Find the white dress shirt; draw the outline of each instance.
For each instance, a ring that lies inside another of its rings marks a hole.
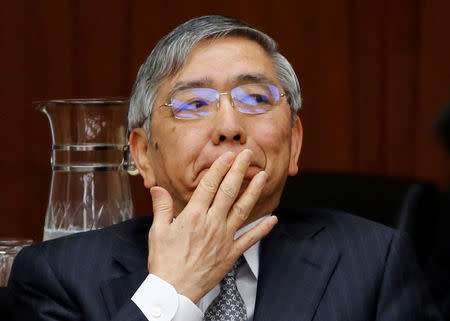
[[[201,299],[196,305],[188,298],[176,292],[175,288],[167,282],[150,273],[134,294],[132,300],[138,307],[149,321],[201,321],[204,313],[210,304],[220,292],[220,284],[217,285]],[[260,241],[247,250],[244,254],[246,261],[239,269],[236,279],[237,287],[242,297],[245,304],[249,321],[253,320],[256,297],[257,283],[259,268],[259,251]],[[247,225],[236,232],[235,239],[249,230],[266,217],[263,217]]]

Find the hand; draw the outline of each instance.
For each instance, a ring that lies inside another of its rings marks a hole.
[[[267,174],[263,171],[255,175],[246,189],[238,199],[238,197],[245,174],[250,162],[252,151],[244,150],[236,158],[233,163],[234,156],[233,152],[227,152],[216,160],[201,180],[185,208],[174,221],[173,202],[169,193],[163,187],[153,187],[150,192],[153,200],[154,218],[148,239],[149,245],[148,268],[149,272],[161,278],[174,286],[178,293],[187,297],[195,303],[215,286],[219,283],[235,262],[247,249],[267,235],[276,223],[278,219],[274,216],[268,217],[234,241],[234,235],[246,220],[257,201],[267,179]]]

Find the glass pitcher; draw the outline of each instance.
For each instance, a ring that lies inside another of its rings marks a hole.
[[[23,248],[32,244],[34,241],[27,239],[1,238],[0,238],[0,287],[6,287],[8,283],[12,265],[15,257],[20,251]]]
[[[45,113],[49,120],[52,138],[52,154],[51,159],[52,175],[49,199],[45,220],[44,231],[44,241],[77,232],[101,228],[132,218],[134,214],[127,169],[132,170],[126,136],[126,131],[128,100],[122,99],[71,99],[69,100],[53,100],[36,102],[37,109]]]

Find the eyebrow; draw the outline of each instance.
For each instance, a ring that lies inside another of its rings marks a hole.
[[[176,93],[183,90],[195,88],[213,88],[213,81],[207,77],[202,78],[194,80],[182,81],[177,82],[168,93],[166,97],[172,97]],[[238,86],[242,84],[255,83],[274,83],[274,80],[261,73],[247,73],[245,74],[240,74],[232,78],[231,83],[233,87]]]
[[[166,97],[172,97],[176,92],[188,89],[197,88],[202,88],[211,87],[212,85],[212,81],[206,77],[204,78],[195,80],[181,81],[177,82],[171,89],[168,93]]]
[[[274,83],[274,80],[261,73],[250,73],[248,74],[241,74],[236,76],[232,78],[232,81],[233,85],[236,85],[244,83]]]

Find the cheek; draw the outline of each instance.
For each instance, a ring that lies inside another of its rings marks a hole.
[[[271,157],[275,157],[282,156],[283,149],[289,150],[291,130],[287,126],[283,126],[274,122],[261,126],[255,125],[253,131],[258,134],[255,137],[257,141],[259,146],[262,148],[266,155],[268,158],[271,153]]]
[[[203,130],[199,130],[198,126],[188,126],[177,124],[172,124],[160,128],[154,138],[154,143],[158,145],[159,149],[157,152],[159,153],[165,166],[173,170],[177,170],[190,165],[200,151],[204,143],[204,137],[206,137]]]

